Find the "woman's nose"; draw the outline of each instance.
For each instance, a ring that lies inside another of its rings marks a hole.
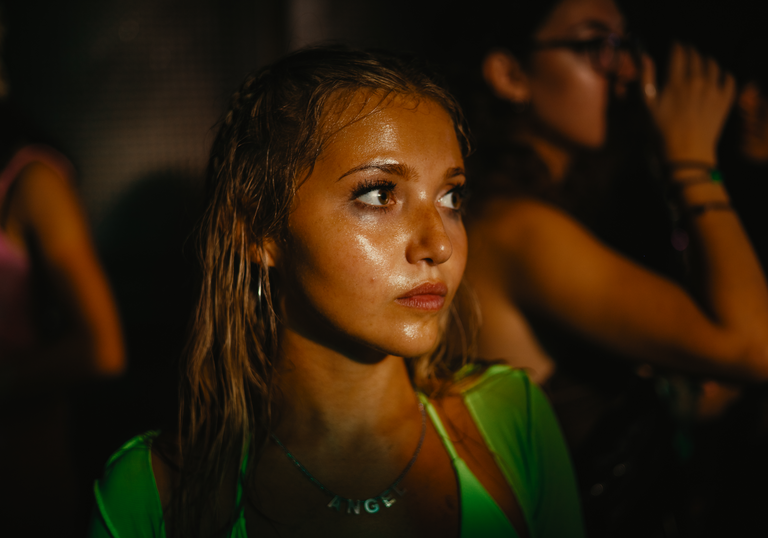
[[[626,94],[627,84],[628,84],[638,79],[640,72],[639,66],[631,53],[625,50],[618,51],[618,59],[614,73],[615,81],[615,91],[618,96],[622,97]]]
[[[414,264],[424,262],[430,265],[439,265],[446,262],[452,256],[453,248],[439,209],[433,205],[429,208],[414,210],[413,221],[410,228],[412,233],[406,254],[407,262]]]

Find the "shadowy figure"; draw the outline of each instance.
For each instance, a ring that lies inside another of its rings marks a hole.
[[[657,85],[653,62],[634,49],[618,7],[610,0],[566,0],[551,2],[472,5],[476,55],[461,82],[470,125],[476,135],[477,151],[467,162],[476,183],[467,221],[470,248],[466,278],[476,291],[483,311],[479,354],[525,368],[547,388],[573,453],[590,533],[595,536],[650,536],[672,534],[686,508],[680,498],[682,471],[675,452],[685,457],[685,445],[674,446],[679,433],[657,391],[680,394],[685,400],[687,382],[656,376],[657,372],[684,372],[750,382],[765,380],[768,373],[768,289],[763,274],[717,173],[716,143],[735,94],[733,78],[690,47],[673,46],[664,85]],[[658,222],[666,220],[659,208],[666,190],[675,231],[664,235],[664,225],[647,218],[623,181],[645,179]],[[642,238],[643,228],[625,226],[629,213],[653,228],[664,250],[650,260],[622,234],[628,229]],[[674,249],[686,251],[691,292],[681,281],[685,273],[674,268]],[[608,113],[611,104],[620,115],[612,120]]]
[[[15,535],[37,533],[67,536],[75,523],[79,499],[74,462],[75,445],[72,438],[70,398],[74,387],[91,380],[109,378],[121,374],[125,367],[122,332],[111,292],[94,249],[84,211],[76,193],[73,167],[63,155],[41,142],[8,102],[1,102],[0,111],[0,265],[0,477],[5,496],[0,532]],[[39,518],[40,506],[46,506],[46,518]]]

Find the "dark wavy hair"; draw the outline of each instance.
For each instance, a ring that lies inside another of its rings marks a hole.
[[[332,134],[344,128],[339,115],[361,91],[375,110],[387,105],[396,94],[436,102],[448,112],[465,154],[470,149],[460,107],[422,62],[413,57],[374,51],[362,51],[340,46],[325,46],[302,49],[248,76],[231,100],[229,110],[222,120],[211,153],[207,183],[207,208],[200,230],[202,285],[182,375],[178,462],[181,473],[168,514],[170,533],[175,536],[215,535],[228,529],[236,517],[238,507],[216,514],[216,500],[227,476],[231,477],[246,456],[252,469],[270,430],[275,396],[274,372],[279,350],[278,318],[275,308],[276,290],[266,266],[250,261],[261,259],[266,239],[282,239],[297,188],[309,174]],[[415,387],[432,395],[450,385],[456,371],[471,359],[472,318],[458,315],[461,304],[473,304],[466,291],[461,288],[451,310],[444,318],[443,337],[430,355],[408,358],[408,369]]]

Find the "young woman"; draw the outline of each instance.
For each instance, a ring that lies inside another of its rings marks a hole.
[[[653,63],[646,58],[639,83],[648,113],[660,136],[667,183],[691,239],[689,262],[700,283],[701,295],[696,299],[682,286],[607,246],[585,223],[580,205],[590,207],[589,216],[620,214],[628,209],[600,193],[583,163],[614,157],[603,150],[608,140],[608,106],[614,97],[632,98],[627,82],[639,74],[627,51],[623,17],[613,0],[563,0],[535,4],[505,2],[484,23],[485,46],[478,70],[486,88],[474,98],[470,124],[478,138],[478,152],[468,163],[477,172],[476,192],[468,220],[469,251],[467,276],[482,303],[481,356],[506,358],[512,365],[529,368],[535,381],[546,382],[576,460],[584,499],[605,505],[594,513],[595,535],[639,535],[656,533],[669,519],[659,501],[666,497],[675,479],[653,457],[672,448],[672,433],[666,432],[655,389],[646,367],[636,376],[639,362],[659,368],[745,381],[765,380],[768,375],[768,286],[721,181],[717,181],[715,145],[734,96],[734,79],[690,48],[675,46],[664,88],[656,86]],[[623,496],[621,507],[605,499]]]
[[[203,285],[186,369],[179,439],[138,436],[113,456],[96,488],[97,510],[91,536],[131,536],[582,536],[578,502],[567,453],[546,400],[519,370],[468,362],[466,344],[471,332],[455,304],[466,260],[466,238],[461,216],[466,141],[458,105],[414,60],[335,47],[301,50],[250,76],[233,98],[214,145],[210,163],[208,212],[203,227]]]
[[[485,322],[481,335],[481,348],[490,356],[500,356],[508,343],[528,339],[517,305],[531,305],[628,356],[666,366],[741,379],[763,379],[768,373],[766,321],[768,306],[765,281],[720,182],[705,181],[708,170],[716,168],[715,145],[735,92],[731,76],[722,75],[715,62],[701,58],[695,51],[678,46],[673,50],[668,80],[663,92],[655,87],[652,64],[647,61],[643,83],[647,104],[662,136],[673,187],[680,192],[681,209],[690,216],[691,233],[702,246],[707,312],[677,286],[619,257],[599,243],[579,223],[545,201],[526,196],[489,200],[470,229],[472,252],[468,271],[483,303]],[[558,3],[535,31],[526,57],[518,58],[507,49],[495,48],[486,55],[482,70],[491,89],[504,102],[525,108],[506,142],[530,147],[546,168],[547,181],[564,189],[569,179],[568,172],[581,152],[602,147],[606,140],[606,114],[612,80],[622,60],[623,19],[611,0],[566,0]],[[538,379],[547,379],[551,363],[537,367]],[[521,361],[538,361],[534,351]]]

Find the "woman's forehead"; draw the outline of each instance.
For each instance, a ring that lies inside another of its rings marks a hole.
[[[564,0],[555,6],[549,17],[545,20],[536,35],[537,39],[542,40],[561,36],[565,33],[575,33],[580,31],[591,30],[620,33],[624,31],[624,18],[613,0]]]
[[[417,108],[423,99],[416,94],[399,92],[390,90],[371,88],[363,88],[336,94],[330,97],[321,117],[321,124],[333,134],[355,123],[390,107]]]

